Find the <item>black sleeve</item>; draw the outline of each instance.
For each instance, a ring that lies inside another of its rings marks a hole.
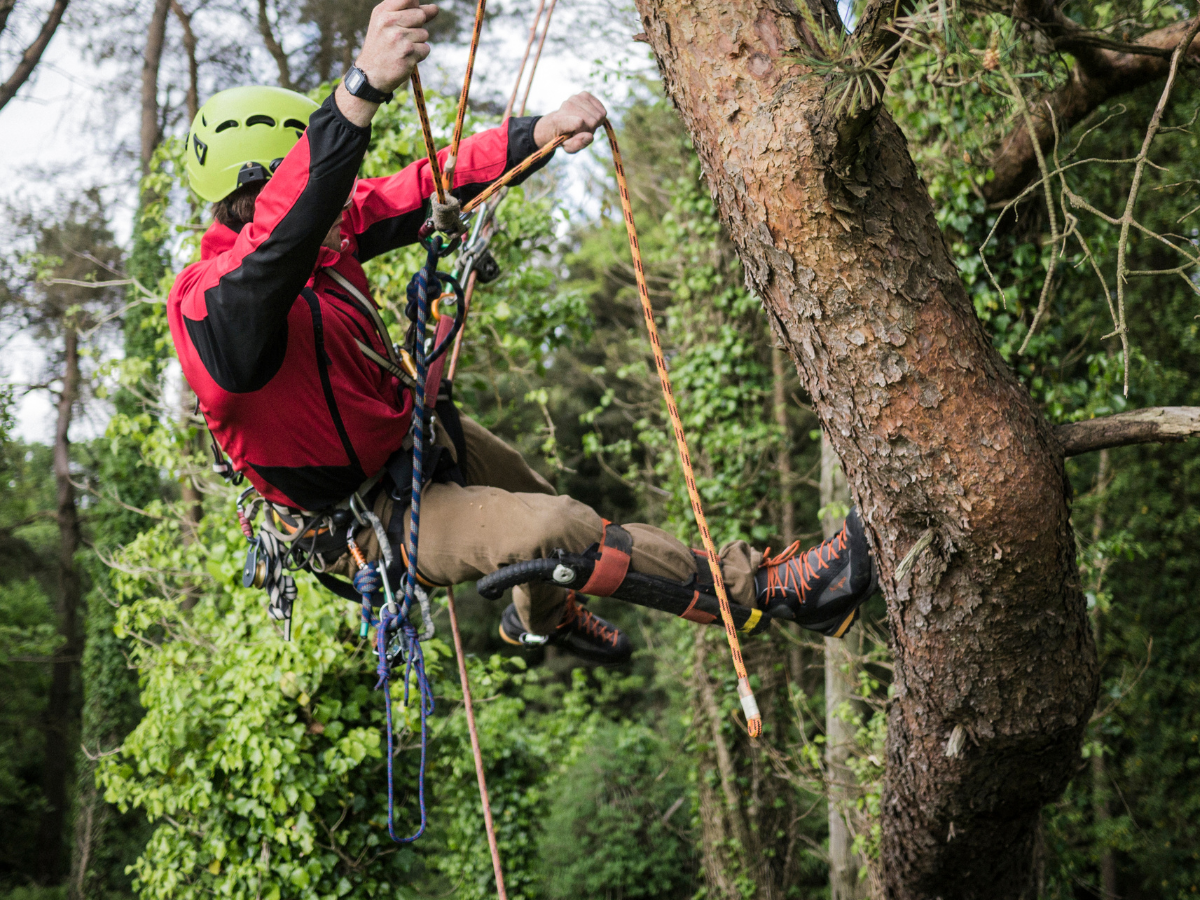
[[[259,196],[255,216],[254,242],[248,247],[239,240],[228,270],[204,292],[206,315],[200,320],[185,318],[186,328],[206,368],[220,387],[235,394],[259,390],[278,370],[287,349],[286,317],[312,273],[324,238],[340,214],[353,185],[369,141],[370,129],[354,125],[338,110],[332,94],[312,116],[303,138],[288,155]]]

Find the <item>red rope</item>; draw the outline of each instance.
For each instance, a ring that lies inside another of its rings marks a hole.
[[[525,65],[528,60],[537,31],[537,27],[545,4],[545,0],[540,0],[530,31],[529,37],[513,88],[512,94],[505,109],[503,118],[507,118],[513,110],[524,72]]]
[[[456,612],[452,587],[447,587],[447,601],[465,708],[486,830],[497,888],[498,897],[502,900],[507,900],[507,897],[487,787],[485,773],[474,714],[464,653]]]

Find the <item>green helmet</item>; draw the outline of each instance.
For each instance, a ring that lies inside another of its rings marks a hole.
[[[303,95],[280,88],[265,86],[249,86],[229,89],[215,94],[200,108],[190,130],[186,152],[187,170],[191,187],[204,201],[220,201],[242,185],[268,179],[292,147],[297,143],[318,105]]]

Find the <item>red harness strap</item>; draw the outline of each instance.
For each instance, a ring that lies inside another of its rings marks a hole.
[[[604,519],[604,529],[600,546],[600,557],[595,566],[589,579],[579,590],[582,593],[600,597],[611,596],[625,578],[630,566],[632,546],[632,537],[625,529]]]
[[[429,366],[426,379],[426,408],[435,409],[441,384],[447,354],[443,353]],[[437,347],[447,338],[454,324],[453,316],[443,315],[438,319],[433,346]]]

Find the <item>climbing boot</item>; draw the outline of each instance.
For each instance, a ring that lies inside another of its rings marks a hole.
[[[860,517],[856,509],[851,509],[839,534],[801,554],[798,541],[776,557],[766,557],[754,580],[758,604],[771,616],[793,620],[804,627],[831,637],[842,637],[858,616],[860,607],[877,589],[877,576]]]
[[[514,604],[509,604],[502,615],[499,631],[501,638],[508,644],[527,647],[552,643],[589,662],[611,665],[627,662],[631,658],[632,647],[627,637],[617,628],[594,614],[578,601],[575,591],[569,591],[561,622],[551,635],[538,635],[530,633],[524,628]]]

